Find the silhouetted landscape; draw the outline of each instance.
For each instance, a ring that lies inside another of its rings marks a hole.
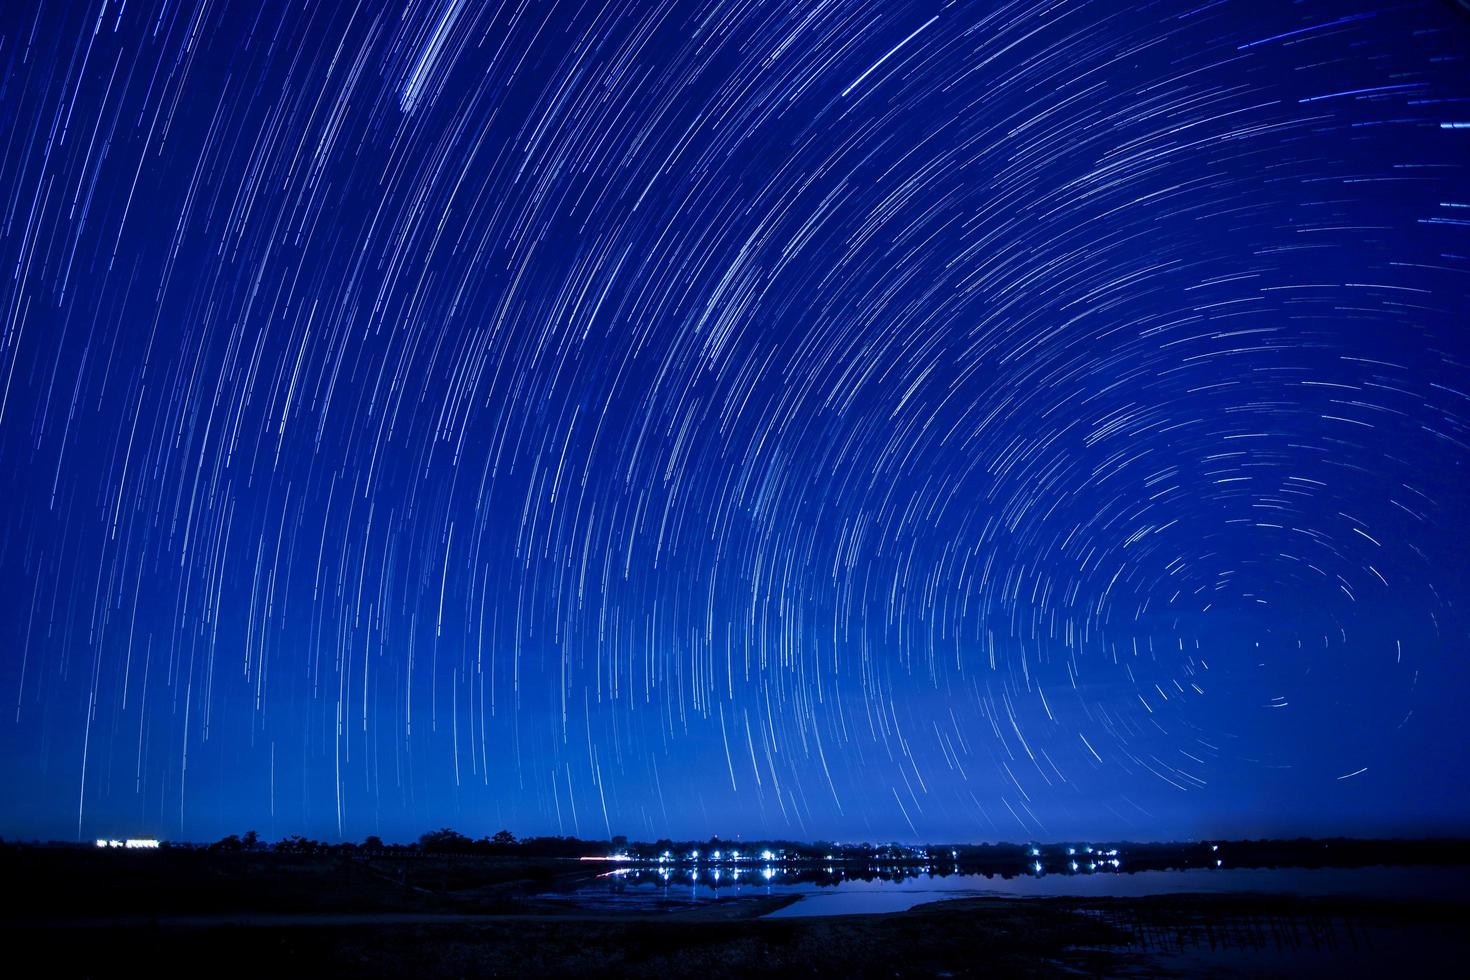
[[[210,843],[128,847],[9,843],[0,852],[8,908],[4,926],[11,949],[43,956],[58,976],[179,975],[226,954],[224,972],[341,975],[736,976],[765,971],[866,976],[1188,975],[1237,968],[1255,973],[1349,973],[1406,956],[1450,959],[1460,951],[1459,927],[1469,911],[1470,840],[1293,840],[913,845],[779,841],[589,841],[566,837],[516,838],[509,831],[474,839],[444,828],[407,843],[327,843],[294,836],[268,845],[251,832]],[[1232,869],[1323,871],[1456,869],[1455,884],[1443,894],[1405,894],[1394,899],[1352,894],[1238,893],[1128,894],[1124,885],[1160,875],[1222,874],[1227,858]],[[944,901],[926,889],[974,881],[993,888],[1044,881],[1089,883],[1120,894],[1009,897],[967,889]],[[914,901],[897,912],[788,915],[843,888]]]

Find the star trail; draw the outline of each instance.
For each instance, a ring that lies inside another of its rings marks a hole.
[[[432,827],[529,833],[985,840],[1441,830],[1470,820],[1464,749],[1470,508],[1470,13],[1454,2],[1235,1],[705,2],[31,0],[0,8],[0,761],[5,836],[206,838],[242,831],[409,838]]]

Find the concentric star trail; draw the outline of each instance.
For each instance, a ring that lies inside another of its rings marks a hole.
[[[0,691],[12,706],[0,734],[6,836],[398,835],[448,824],[472,832],[957,840],[1375,831],[1451,825],[1470,816],[1463,734],[1470,505],[1470,19],[1452,3],[1208,2],[622,2],[43,0],[0,10]]]

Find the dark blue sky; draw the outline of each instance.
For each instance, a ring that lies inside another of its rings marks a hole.
[[[1470,815],[1465,746],[1470,428],[1470,18],[1452,2],[1002,2],[322,3],[50,0],[0,10],[0,499],[0,832],[6,836],[211,838],[230,832],[405,838],[444,824],[467,832],[987,840],[1462,831]]]

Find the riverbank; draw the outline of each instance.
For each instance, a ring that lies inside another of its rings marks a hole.
[[[52,920],[46,929],[12,919],[2,930],[11,956],[46,964],[48,976],[296,975],[375,977],[698,977],[702,980],[758,974],[909,977],[1218,976],[1371,976],[1412,961],[1417,971],[1462,957],[1465,906],[1266,896],[1173,895],[1142,899],[970,899],[935,903],[894,914],[773,919],[764,917],[791,897],[748,896],[664,914],[612,915],[545,914],[473,915],[395,912],[270,915],[158,916],[150,918]]]
[[[430,857],[396,860],[202,852],[134,854],[68,849],[8,849],[0,855],[0,933],[13,962],[44,963],[47,976],[314,976],[734,978],[758,973],[863,977],[1012,976],[1382,976],[1409,962],[1419,972],[1450,974],[1466,953],[1461,924],[1470,917],[1465,892],[1406,898],[1264,893],[949,897],[930,880],[910,879],[925,905],[864,915],[785,914],[822,911],[810,892],[766,888],[698,896],[620,895],[622,876],[603,877],[574,861]],[[1121,887],[1136,876],[1097,878],[1097,884]],[[850,884],[870,897],[875,881]],[[828,901],[841,887],[820,889]]]

